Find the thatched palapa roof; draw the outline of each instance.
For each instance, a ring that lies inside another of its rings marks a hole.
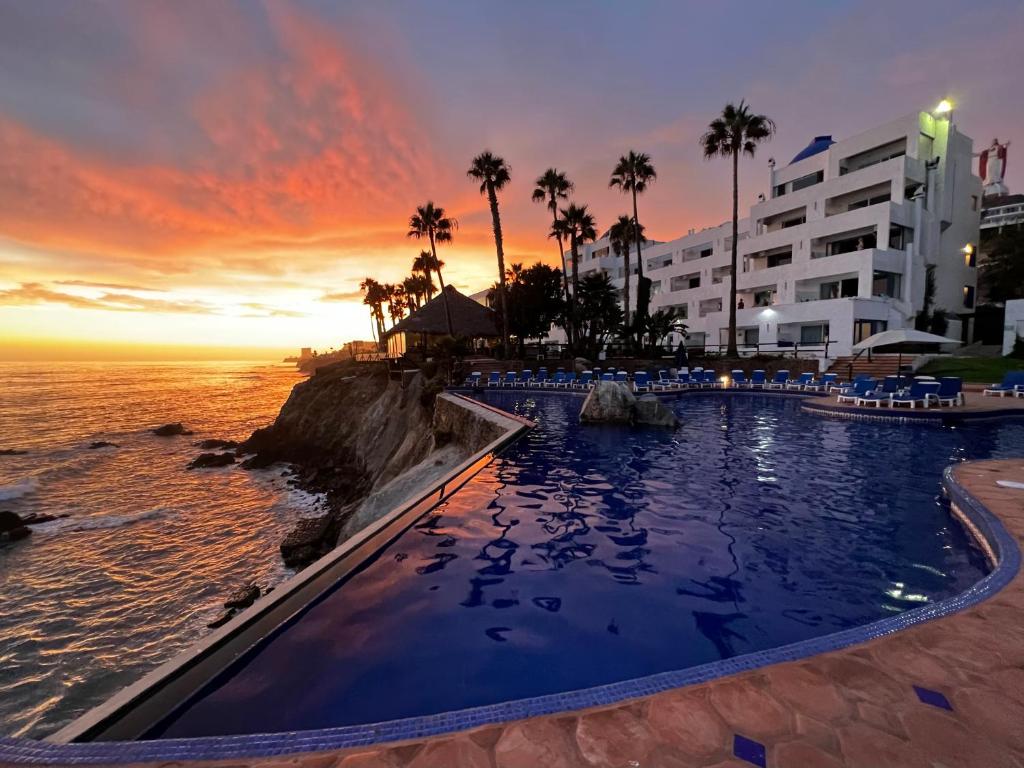
[[[448,298],[454,332],[456,336],[472,337],[500,337],[496,312],[462,294],[449,284],[444,291]],[[421,308],[399,322],[386,333],[386,337],[401,332],[412,334],[447,335],[448,329],[443,296],[440,292]]]

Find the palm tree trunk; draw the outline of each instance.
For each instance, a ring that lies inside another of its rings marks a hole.
[[[636,191],[634,186],[632,191],[633,209],[634,237],[636,245],[637,253],[638,289],[637,294],[635,320],[637,326],[636,330],[638,343],[642,343],[640,338],[641,334],[642,313],[640,303],[640,298],[641,294],[640,285],[643,279],[643,271],[640,230],[638,215]],[[630,276],[627,273],[627,282]]]
[[[509,331],[508,310],[506,296],[507,292],[502,232],[496,192],[492,184],[488,184],[487,190],[492,218],[492,226],[496,247],[499,275],[499,299],[502,323],[503,353],[506,357],[510,356],[509,343]]]
[[[738,164],[739,152],[737,148],[732,152],[733,166],[732,232],[731,255],[729,321],[727,355],[731,357],[738,357],[738,351],[736,338],[737,332],[737,264],[738,236]]]
[[[454,333],[452,319],[447,294],[445,290],[445,286],[441,272],[440,265],[436,253],[436,247],[432,230],[429,237],[432,255],[436,272],[438,276],[443,303],[445,311],[447,327],[449,336],[454,337]]]
[[[630,253],[631,245],[627,243],[623,254],[625,279],[624,288],[624,324],[627,330],[627,336],[629,335],[630,319],[630,299],[631,295],[630,286]]]
[[[556,234],[556,239],[559,251],[559,261],[561,269],[563,281],[563,287],[565,296],[567,319],[567,334],[570,350],[574,350],[575,340],[575,331],[569,310],[572,300],[570,294],[568,272],[565,264],[564,255],[564,245],[560,234]],[[557,211],[553,217],[553,223],[556,228],[558,220]]]
[[[572,318],[571,323],[574,327],[576,326],[578,298],[579,294],[579,265],[578,240],[575,231],[570,238],[570,245],[572,261],[572,277],[573,295],[569,310]]]

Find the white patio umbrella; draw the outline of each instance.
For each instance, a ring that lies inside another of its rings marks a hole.
[[[902,369],[902,346],[906,345],[927,344],[938,344],[959,345],[962,341],[913,329],[895,329],[885,331],[872,335],[852,347],[853,352],[859,353],[884,346],[898,346],[898,359],[897,374]]]

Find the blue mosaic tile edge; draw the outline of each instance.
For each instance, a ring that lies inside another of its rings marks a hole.
[[[849,420],[883,422],[903,424],[918,424],[932,426],[943,426],[955,423],[973,423],[1024,417],[1024,409],[1007,409],[976,412],[957,411],[951,408],[909,409],[900,409],[867,407],[843,408],[832,407],[819,402],[807,402],[801,405],[801,411],[814,415]]]
[[[995,516],[955,480],[952,467],[946,469],[943,484],[949,497],[982,536],[996,558],[993,571],[959,595],[862,626],[784,646],[689,668],[587,689],[433,715],[372,724],[308,731],[130,742],[102,742],[63,744],[5,737],[0,738],[0,761],[20,764],[53,763],[72,765],[251,758],[348,748],[439,735],[497,723],[613,704],[779,663],[796,661],[895,633],[909,627],[956,613],[986,600],[1011,582],[1020,570],[1021,554],[1016,541]]]

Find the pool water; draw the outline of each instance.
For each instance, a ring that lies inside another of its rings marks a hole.
[[[944,467],[959,460],[1024,456],[1024,423],[945,428],[831,420],[800,413],[798,399],[756,394],[696,394],[670,402],[684,422],[678,431],[578,424],[580,397],[508,391],[483,393],[482,400],[540,423],[451,498],[411,529],[350,580],[265,643],[150,736],[176,737],[289,731],[386,721],[593,687],[763,650],[873,621],[957,594],[987,574],[987,565],[939,498]]]

